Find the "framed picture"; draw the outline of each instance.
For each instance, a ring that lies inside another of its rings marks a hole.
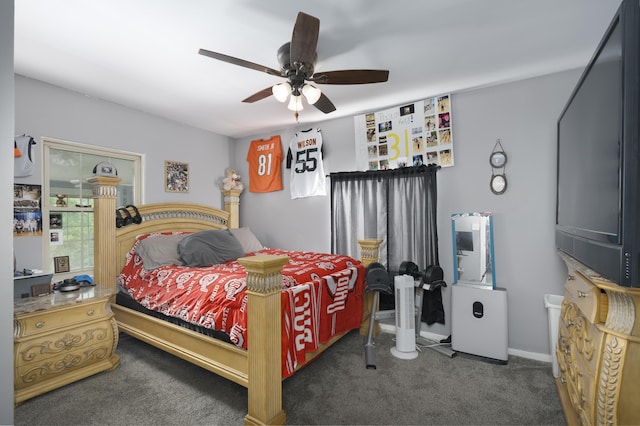
[[[54,257],[54,269],[55,273],[61,273],[68,272],[70,271],[69,256],[57,256],[59,257]]]
[[[49,225],[50,229],[62,229],[63,221],[62,214],[60,213],[50,213],[49,218],[50,216],[50,223]]]
[[[13,237],[32,236],[42,236],[42,212],[40,207],[41,195],[41,185],[36,185],[14,184],[14,204],[13,227]]]
[[[185,193],[189,192],[189,168],[188,163],[184,163],[172,161],[165,161],[165,192],[180,192]]]
[[[49,237],[50,245],[62,245],[64,241],[63,234],[63,230],[59,229],[51,229],[49,232]]]

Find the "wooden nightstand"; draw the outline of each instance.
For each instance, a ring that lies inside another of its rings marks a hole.
[[[96,286],[82,288],[77,291],[14,300],[14,400],[16,405],[28,399],[94,374],[114,369],[119,365],[119,356],[115,354],[118,338],[118,328],[109,304],[113,291]]]

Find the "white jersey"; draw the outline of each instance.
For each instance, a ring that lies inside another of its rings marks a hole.
[[[292,139],[289,145],[289,149],[287,155],[287,168],[291,168],[291,176],[290,180],[291,194],[292,199],[313,196],[326,196],[326,185],[322,154],[322,135],[319,129],[314,128],[308,130],[297,132]]]
[[[33,159],[33,153],[32,146],[36,144],[35,140],[31,136],[25,135],[19,135],[14,138],[14,146],[20,151],[20,156],[16,157],[14,156],[14,177],[27,177],[32,175],[34,166]]]

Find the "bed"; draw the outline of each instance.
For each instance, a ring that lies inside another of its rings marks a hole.
[[[275,250],[266,250],[237,259],[237,263],[246,271],[246,336],[246,350],[233,342],[221,340],[112,302],[112,308],[121,331],[248,388],[248,413],[245,418],[245,424],[283,424],[287,416],[282,408],[283,352],[283,271],[291,260],[286,253]],[[223,191],[225,210],[189,203],[167,203],[143,205],[138,207],[143,222],[117,229],[114,224],[118,178],[97,176],[90,179],[94,197],[94,250],[95,254],[94,279],[97,285],[116,290],[117,278],[131,257],[131,251],[139,236],[161,233],[196,233],[200,231],[238,228],[240,191]],[[348,331],[340,330],[318,344],[315,350],[305,353],[293,370],[300,369],[337,341]],[[380,240],[360,240],[362,268],[377,260]],[[361,330],[365,330],[369,315],[368,304],[365,296],[364,306],[358,308],[363,312]]]

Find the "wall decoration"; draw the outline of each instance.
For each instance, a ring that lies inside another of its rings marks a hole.
[[[57,256],[59,257],[54,257],[54,269],[55,273],[60,273],[69,272],[70,270],[69,256]]]
[[[185,193],[189,192],[189,168],[188,163],[184,163],[172,161],[165,161],[165,192],[180,192]]]
[[[501,139],[497,139],[496,143],[489,159],[492,170],[492,175],[490,181],[490,188],[493,193],[497,195],[503,194],[507,188],[507,180],[505,171],[506,169],[507,156],[501,143]]]
[[[356,162],[358,170],[381,170],[427,164],[435,164],[445,167],[454,166],[451,103],[451,96],[447,94],[377,112],[368,113],[354,118],[356,150]]]
[[[61,229],[51,229],[49,232],[49,239],[50,245],[54,246],[55,245],[61,245],[64,243],[63,230]]]
[[[63,221],[62,214],[60,213],[50,213],[49,218],[49,228],[52,229],[62,229],[63,225]]]
[[[41,185],[14,184],[14,206],[13,233],[14,237],[31,236],[42,236],[42,216],[40,204],[41,198]]]

